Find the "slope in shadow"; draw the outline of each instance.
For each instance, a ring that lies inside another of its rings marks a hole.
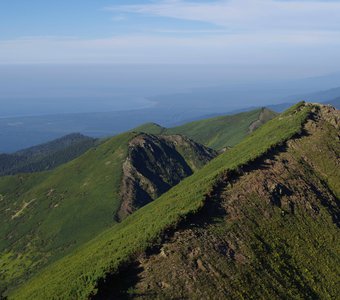
[[[116,220],[121,220],[139,208],[149,203],[190,175],[196,170],[200,168],[217,155],[215,151],[197,143],[189,139],[179,135],[165,136],[158,136],[147,134],[141,134],[132,140],[129,145],[128,156],[123,165],[123,175],[120,194],[122,200],[120,208],[116,216]]]

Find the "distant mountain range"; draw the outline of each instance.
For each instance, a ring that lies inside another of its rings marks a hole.
[[[336,88],[328,90],[327,90],[314,93],[304,94],[287,97],[287,98],[283,99],[284,101],[288,101],[281,104],[273,105],[268,105],[268,108],[278,112],[281,112],[289,108],[292,104],[292,103],[303,100],[306,101],[310,102],[321,103],[331,105],[338,109],[340,109],[340,88]]]
[[[178,126],[192,121],[205,119],[211,117],[218,116],[252,110],[257,106],[234,109],[236,108],[231,107],[227,109],[225,103],[223,107],[214,111],[209,106],[209,99],[214,96],[202,93],[199,97],[191,97],[186,102],[185,95],[180,95],[178,99],[176,95],[164,96],[153,108],[116,112],[89,113],[81,114],[68,114],[50,115],[30,117],[8,118],[0,118],[0,153],[14,152],[34,145],[44,143],[53,139],[59,138],[72,132],[79,132],[85,135],[97,138],[111,136],[134,128],[148,122],[153,122],[166,127],[171,127]],[[283,103],[272,105],[273,101],[268,103],[267,108],[280,113],[295,103],[302,100],[313,102],[329,103],[338,108],[339,108],[340,88],[336,88],[328,90],[285,97],[281,97]],[[262,98],[267,99],[265,95]],[[223,103],[222,98],[219,101]]]
[[[180,123],[183,124],[188,119],[195,119],[204,114],[204,110],[196,110],[184,111],[180,109],[173,110],[165,109],[161,110],[153,109],[142,109],[129,111],[98,113],[72,114],[49,115],[29,117],[9,118],[0,118],[0,153],[14,152],[35,145],[47,142],[54,139],[59,138],[72,132],[79,132],[85,135],[98,138],[112,136],[134,128],[142,124],[150,121],[161,124],[165,126],[173,126]]]
[[[320,103],[320,102],[325,103],[332,104],[332,103],[335,99],[340,98],[340,87],[339,87],[331,89],[320,91],[317,92],[304,94],[291,96],[284,99],[288,102],[294,102],[302,99],[306,99],[306,101]]]
[[[0,176],[5,175],[11,175],[19,173],[26,173],[50,170],[79,156],[95,145],[96,145],[97,140],[80,134],[71,134],[50,142],[18,151],[12,154],[0,154]]]
[[[134,128],[150,121],[166,126],[171,127],[184,124],[190,121],[205,119],[209,117],[202,111],[181,111],[180,109],[171,111],[165,109],[160,111],[159,110],[142,110],[119,112],[98,113],[86,114],[73,114],[31,117],[4,119],[0,119],[0,138],[2,142],[0,145],[0,152],[13,152],[34,145],[41,144],[68,134],[70,132],[79,132],[88,136],[95,137],[108,137]],[[217,114],[212,114],[211,118]]]

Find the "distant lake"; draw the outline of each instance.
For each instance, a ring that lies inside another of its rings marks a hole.
[[[149,108],[153,106],[154,102],[144,97],[139,97],[131,95],[114,95],[112,96],[98,97],[94,96],[88,97],[61,97],[51,98],[47,97],[43,98],[0,98],[0,118],[10,117],[31,116],[36,116],[50,114],[79,113],[98,112],[119,111],[134,110],[138,109]]]

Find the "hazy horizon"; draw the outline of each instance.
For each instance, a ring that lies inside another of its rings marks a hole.
[[[93,1],[89,0],[57,1],[34,0],[30,1],[6,0],[0,2],[0,115],[2,121],[0,129],[1,142],[14,149],[43,141],[74,131],[94,133],[102,132],[115,134],[144,122],[155,121],[166,124],[171,124],[204,116],[303,100],[332,101],[340,96],[340,62],[339,58],[340,34],[340,1],[302,0],[110,0]],[[96,113],[114,112],[101,126]],[[85,116],[78,115],[92,113],[92,122]],[[64,124],[63,115],[70,121]],[[58,121],[53,121],[52,115],[57,116]],[[70,114],[78,114],[70,120]],[[39,116],[34,119],[27,116]]]
[[[340,78],[340,72],[329,75],[306,73],[320,76],[320,79],[305,75],[306,70],[299,73],[289,69],[276,75],[277,69],[273,67],[262,68],[246,66],[224,65],[151,65],[146,64],[130,65],[117,64],[101,65],[66,65],[12,65],[0,66],[0,101],[2,108],[0,112],[0,117],[9,117],[51,114],[96,112],[140,109],[154,107],[160,100],[164,106],[164,99],[168,99],[169,106],[173,105],[178,94],[188,95],[177,105],[202,105],[204,92],[200,94],[200,90],[211,91],[211,95],[218,94],[215,100],[206,93],[207,113],[216,112],[223,108],[227,111],[230,105],[229,110],[243,108],[249,106],[257,106],[280,103],[284,97],[326,89],[336,88]],[[198,92],[200,96],[200,104],[195,98]]]
[[[340,73],[339,47],[340,43],[340,1],[272,0],[177,0],[104,0],[100,1],[82,0],[52,2],[40,0],[25,1],[12,0],[0,2],[0,116],[29,115],[138,109],[153,106],[149,98],[168,96],[180,93],[195,94],[197,89],[215,87],[225,90],[225,102],[234,107],[254,106],[260,99],[250,99],[243,91],[250,85],[249,97],[254,91],[265,98],[259,105],[279,102],[281,96],[337,87],[339,83],[324,85],[311,84],[309,88],[289,88],[290,84],[308,78]],[[212,105],[211,110],[220,109],[220,105],[210,98],[205,100]],[[274,88],[278,91],[277,99],[271,98],[266,91]],[[194,104],[193,99],[188,96],[190,105]],[[235,96],[238,88],[242,92]],[[240,104],[241,94],[244,99]]]

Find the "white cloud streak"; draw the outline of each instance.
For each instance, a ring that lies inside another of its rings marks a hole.
[[[161,28],[156,28],[143,35],[128,34],[104,39],[88,39],[45,37],[34,37],[12,40],[0,41],[0,63],[163,63],[205,63],[274,64],[278,62],[296,66],[300,64],[339,65],[340,33],[340,1],[290,1],[256,0],[236,0],[209,2],[190,2],[178,0],[170,0],[141,5],[118,5],[106,8],[114,13],[113,20],[120,21],[122,17],[133,18],[130,13],[204,22],[214,24],[222,27],[216,29],[200,27],[194,35],[195,28],[191,29],[169,28],[165,30]]]
[[[111,11],[174,18],[178,19],[205,22],[225,27],[229,29],[254,31],[259,30],[269,31],[270,30],[282,30],[287,31],[288,29],[301,31],[302,30],[340,30],[340,1],[294,1],[260,0],[235,0],[208,2],[191,2],[176,0],[168,0],[149,4],[133,5],[117,5],[105,8]]]
[[[0,63],[104,63],[232,63],[274,63],[278,61],[284,61],[288,63],[311,62],[319,61],[320,63],[337,59],[340,46],[340,33],[334,32],[314,32],[313,36],[305,32],[297,32],[293,34],[289,33],[274,34],[264,33],[255,35],[251,34],[230,34],[224,35],[218,34],[201,37],[180,38],[174,37],[150,36],[125,36],[102,39],[50,38],[25,38],[14,40],[0,41]],[[326,53],[327,57],[320,57]]]

